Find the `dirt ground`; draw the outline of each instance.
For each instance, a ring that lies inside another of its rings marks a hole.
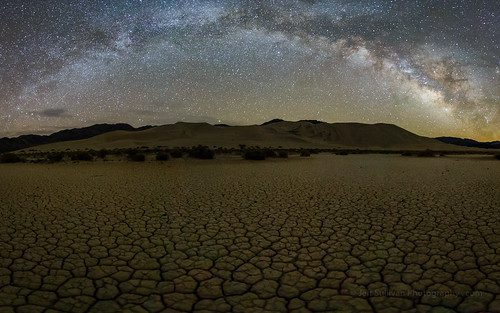
[[[456,157],[420,158],[395,155],[315,155],[310,158],[295,157],[285,160],[248,161],[224,158],[206,161],[188,160],[143,163],[112,162],[0,165],[0,312],[185,312],[189,311],[248,312],[308,312],[312,311],[377,312],[465,312],[500,311],[500,162],[487,157]]]

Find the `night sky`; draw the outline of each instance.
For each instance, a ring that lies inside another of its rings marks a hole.
[[[200,1],[95,0],[81,1],[65,0],[23,1],[3,0],[0,4],[0,137],[29,133],[49,133],[63,128],[84,126],[104,122],[126,122],[136,126],[150,124],[156,125],[182,121],[203,121],[211,123],[254,124],[277,118],[289,120],[316,119],[331,122],[393,123],[424,136],[450,135],[485,140],[500,140],[500,1],[393,0],[277,1]]]

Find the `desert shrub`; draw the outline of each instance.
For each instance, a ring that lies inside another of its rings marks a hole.
[[[311,153],[307,150],[303,150],[300,152],[300,156],[303,157],[310,157],[311,155]]]
[[[258,149],[251,149],[247,150],[244,150],[243,153],[243,158],[247,160],[265,160],[266,158],[266,154],[264,150]]]
[[[419,157],[435,157],[435,152],[429,149],[426,149],[426,150],[418,152],[417,155]]]
[[[141,153],[138,153],[134,154],[130,154],[128,155],[128,159],[133,162],[145,162],[146,157],[145,156],[145,155]]]
[[[93,157],[91,153],[90,152],[82,151],[78,151],[71,154],[71,160],[74,161],[92,161],[93,159]]]
[[[493,157],[497,160],[500,160],[500,154],[497,154]]]
[[[130,149],[125,149],[124,153],[125,152],[128,158],[129,155],[130,156],[134,155],[139,153],[139,151],[140,150],[136,149],[128,148]]]
[[[390,150],[374,150],[372,151],[373,153],[382,154],[391,154],[394,152]],[[371,151],[369,151],[365,152],[368,153]],[[355,153],[357,152],[352,152]],[[361,155],[361,152],[360,153]]]
[[[223,147],[218,147],[216,150],[216,154],[227,154],[231,152],[230,149]]]
[[[168,153],[164,152],[158,152],[156,155],[156,160],[159,161],[168,161],[170,159],[170,155]]]
[[[266,158],[274,158],[278,157],[278,155],[274,150],[266,148],[267,149],[263,149],[264,155],[265,153]]]
[[[406,151],[407,152],[403,152],[402,151],[401,156],[406,156],[407,157],[412,156],[414,155],[410,152]]]
[[[138,150],[134,149],[130,149],[127,154],[127,159],[133,162],[144,162],[146,158],[144,154],[140,153],[139,152]]]
[[[189,156],[193,158],[202,159],[214,159],[215,155],[215,151],[206,146],[198,145],[200,146],[193,147],[189,152]]]
[[[106,149],[102,149],[100,150],[95,153],[98,158],[105,159],[109,152]]]
[[[52,153],[47,154],[47,161],[50,163],[56,163],[61,162],[64,158],[64,154],[60,152],[50,152]]]
[[[342,151],[338,151],[334,154],[344,156],[349,154],[348,151],[340,150]]]
[[[0,163],[19,163],[24,161],[21,157],[16,154],[12,153],[8,153],[0,155]]]
[[[172,158],[182,158],[184,154],[185,153],[181,150],[179,149],[175,149],[170,151],[170,154]]]
[[[108,151],[110,155],[111,154],[116,156],[120,156],[124,154],[125,152],[125,150],[123,149],[115,149]]]
[[[281,158],[288,158],[288,152],[285,150],[280,150],[278,153],[278,157]]]

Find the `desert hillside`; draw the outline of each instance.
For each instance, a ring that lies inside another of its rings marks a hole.
[[[148,146],[148,147],[165,146],[169,147],[201,145],[224,147],[237,147],[242,144],[249,146],[296,148],[351,148],[374,149],[418,149],[457,150],[463,148],[439,142],[435,139],[419,136],[395,125],[389,124],[333,123],[327,123],[315,121],[302,121],[294,122],[275,120],[261,125],[241,126],[213,125],[206,123],[189,123],[181,122],[133,132],[125,131],[114,131],[99,135],[88,139],[55,143],[39,146],[35,150],[45,151],[53,149],[57,150],[96,149],[106,149]]]
[[[63,130],[49,135],[24,135],[13,138],[0,138],[0,153],[24,149],[45,144],[48,144],[66,141],[82,140],[97,136],[105,133],[119,130],[124,131],[141,131],[149,128],[152,126],[146,126],[135,128],[127,124],[120,123],[118,124],[98,124],[87,127],[70,129]]]

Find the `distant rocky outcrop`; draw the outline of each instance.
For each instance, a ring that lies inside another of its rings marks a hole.
[[[283,119],[272,119],[272,120],[262,123],[261,126],[269,125],[272,124],[281,122],[285,122],[284,121]]]
[[[298,122],[307,122],[313,124],[329,124],[327,123],[322,121],[314,120],[301,120]]]
[[[444,143],[460,146],[467,147],[486,149],[500,149],[500,141],[484,142],[480,142],[470,139],[465,138],[449,137],[437,137],[436,139]]]

